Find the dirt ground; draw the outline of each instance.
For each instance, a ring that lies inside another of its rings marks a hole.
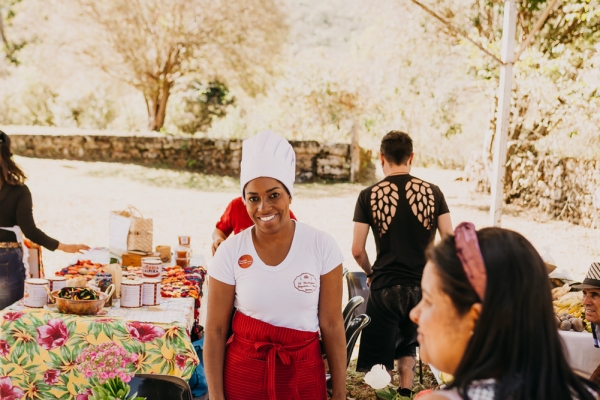
[[[195,253],[204,255],[209,265],[211,236],[215,223],[229,201],[238,194],[238,183],[235,179],[130,165],[93,162],[36,159],[16,157],[16,161],[23,167],[29,177],[28,184],[33,195],[35,221],[50,236],[67,243],[79,242],[99,247],[108,246],[108,216],[110,211],[125,209],[130,203],[154,220],[154,244],[176,245],[178,234],[192,235],[192,246]],[[548,248],[559,268],[568,270],[577,279],[582,279],[591,262],[600,260],[600,231],[550,219],[539,213],[507,206],[502,221],[503,227],[518,231],[528,238],[543,255]],[[342,184],[302,184],[295,187],[296,194],[291,207],[300,220],[334,235],[346,258],[345,266],[351,270],[359,269],[351,256],[352,218],[357,195],[364,185]],[[440,186],[446,197],[454,224],[464,221],[473,221],[478,228],[489,225],[489,196],[471,193],[468,184],[460,180],[460,171],[415,168],[412,174]],[[73,255],[46,251],[43,256],[46,270],[50,272],[67,265],[74,259]],[[369,237],[367,249],[373,260],[375,252],[374,242]]]

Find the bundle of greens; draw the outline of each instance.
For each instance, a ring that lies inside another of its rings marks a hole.
[[[99,298],[98,294],[94,291],[87,288],[79,287],[66,287],[61,289],[58,293],[58,297],[65,299],[78,300],[98,300]]]

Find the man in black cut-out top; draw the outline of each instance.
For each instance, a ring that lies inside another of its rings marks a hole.
[[[373,320],[363,331],[360,344],[357,371],[369,371],[373,365],[384,364],[389,372],[394,369],[394,360],[398,360],[399,386],[400,395],[410,395],[413,382],[417,342],[416,327],[409,318],[409,312],[421,299],[420,284],[425,263],[425,249],[434,240],[437,229],[442,237],[452,234],[452,225],[449,211],[444,196],[438,187],[410,175],[411,166],[414,157],[412,140],[408,134],[392,130],[382,139],[380,159],[385,177],[382,181],[361,191],[355,208],[352,252],[355,259],[368,276],[367,284],[371,287],[366,312]],[[369,229],[373,231],[377,252],[376,261],[371,265],[365,247]]]

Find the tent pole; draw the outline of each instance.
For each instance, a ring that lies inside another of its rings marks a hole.
[[[503,63],[501,67],[498,97],[498,105],[496,131],[495,137],[491,189],[490,226],[501,227],[503,199],[504,179],[506,166],[507,144],[512,86],[513,80],[513,71],[516,25],[516,19],[517,17],[515,0],[506,0],[504,3],[504,14],[501,59]]]

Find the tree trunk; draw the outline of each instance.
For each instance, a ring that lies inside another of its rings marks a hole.
[[[359,134],[359,130],[358,128],[359,124],[356,118],[354,118],[351,130],[351,140],[350,155],[351,159],[350,182],[354,183],[358,182],[359,178],[360,166],[360,157]]]
[[[148,129],[152,131],[157,131],[161,128],[157,124],[156,111],[157,113],[157,105],[160,97],[159,93],[153,92],[155,93],[147,94],[145,93],[146,100],[148,113]]]
[[[169,53],[168,58],[160,73],[158,75],[159,77],[156,82],[155,90],[153,90],[151,96],[147,97],[146,101],[148,105],[149,129],[153,131],[160,131],[164,125],[166,117],[167,104],[173,84],[173,82],[170,77],[177,64],[177,58],[180,50],[172,49]]]
[[[166,81],[162,83],[160,90],[151,94],[147,94],[145,95],[148,113],[148,129],[154,131],[160,131],[164,125],[166,117],[166,113],[168,101],[172,84]]]

